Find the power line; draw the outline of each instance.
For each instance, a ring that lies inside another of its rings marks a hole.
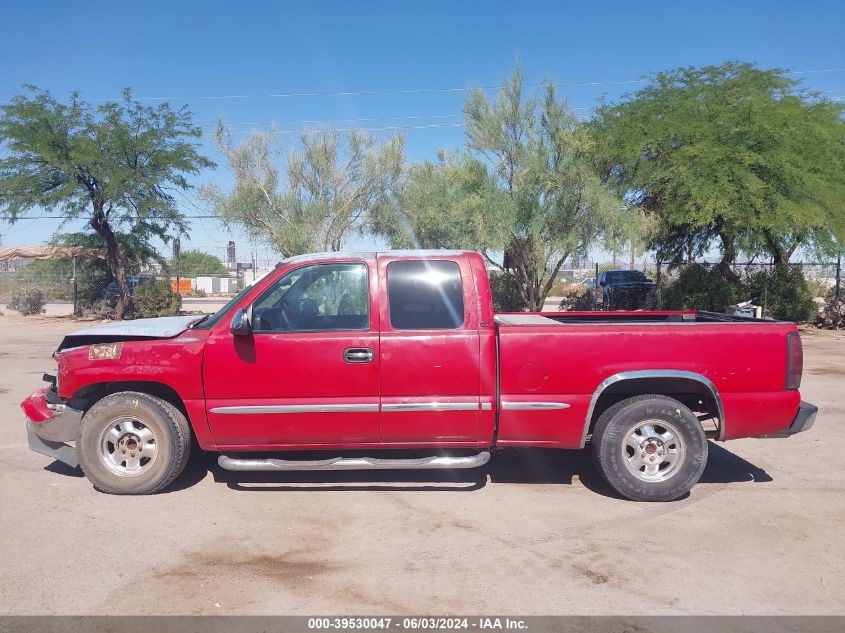
[[[359,122],[416,120],[458,118],[463,116],[462,112],[452,114],[410,115],[391,115],[368,117],[333,119],[284,120],[261,121],[245,122],[233,122],[223,121],[225,126],[251,126],[285,124],[301,124],[305,125],[312,124],[337,123]],[[579,111],[591,111],[595,109],[594,107],[579,106],[580,107],[569,107],[568,110]],[[196,125],[199,127],[216,127],[219,123],[204,123]]]
[[[399,89],[372,90],[324,91],[300,91],[248,94],[228,94],[185,96],[166,96],[138,97],[137,100],[160,101],[225,100],[233,100],[263,98],[329,97],[340,96],[356,96],[446,93],[458,93],[470,91],[474,87],[430,87]],[[650,81],[645,76],[637,79],[551,83],[555,87],[588,87],[610,85],[624,85],[644,83]],[[784,74],[813,74],[822,73],[845,72],[845,68],[827,68],[789,71]],[[504,86],[500,84],[477,87],[482,90],[502,89]],[[540,88],[549,84],[527,84],[525,88]],[[109,101],[114,99],[104,98],[96,98],[91,101]]]
[[[808,74],[823,73],[840,72],[845,71],[845,68],[828,68],[830,69],[806,70],[790,71],[785,74]]]
[[[265,132],[261,131],[243,131],[233,132],[233,134],[240,135],[251,135],[255,134],[259,135],[278,134],[320,134],[326,132],[353,132],[357,131],[364,132],[392,131],[418,129],[433,129],[456,128],[464,127],[464,123],[452,123],[450,124],[437,124],[421,125],[399,126],[364,127],[336,127],[308,129],[304,128],[296,129],[274,130]]]
[[[443,93],[458,93],[467,92],[475,89],[488,90],[502,89],[503,84],[472,87],[430,87],[399,89],[368,90],[328,91],[296,91],[271,93],[203,95],[185,96],[157,96],[135,97],[137,101],[181,101],[204,100],[233,100],[267,98],[323,97],[346,96],[393,95],[412,94]],[[541,88],[550,85],[557,87],[589,87],[611,85],[624,85],[645,83],[650,80],[645,76],[637,79],[593,81],[528,84],[525,88]],[[788,71],[784,74],[811,74],[845,72],[845,66],[836,68],[814,69]],[[115,98],[97,97],[89,101],[114,101]],[[11,100],[1,100],[0,104],[10,104]]]
[[[442,93],[459,93],[471,91],[475,87],[427,87],[423,88],[376,90],[282,92],[277,93],[176,96],[137,97],[137,100],[162,101],[219,100],[234,100],[264,98],[326,97],[419,94]],[[644,78],[633,80],[603,81],[593,82],[568,82],[550,84],[556,87],[583,87],[609,85],[617,85],[643,83],[649,80]],[[501,89],[503,85],[478,86],[482,90],[488,90]],[[540,88],[549,84],[528,84],[525,88]],[[94,98],[90,101],[108,101],[113,100],[108,98]]]
[[[367,117],[340,119],[321,119],[299,120],[266,121],[248,122],[223,122],[227,126],[271,125],[276,124],[317,124],[326,123],[370,121],[389,120],[416,120],[425,119],[454,118],[462,116],[461,114],[439,114],[434,115],[407,115],[375,117]],[[198,127],[216,127],[217,123],[211,124],[198,124]]]

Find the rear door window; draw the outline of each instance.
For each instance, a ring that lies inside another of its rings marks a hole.
[[[387,265],[387,286],[391,327],[397,330],[434,329],[458,329],[463,325],[465,320],[463,288],[459,266],[456,262],[441,260],[430,261],[422,260],[393,261]]]

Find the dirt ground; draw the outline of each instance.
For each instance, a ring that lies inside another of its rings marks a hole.
[[[598,478],[588,452],[514,451],[496,455],[484,470],[445,474],[345,473],[248,474],[223,472],[206,455],[193,459],[185,475],[166,493],[151,497],[121,497],[98,494],[81,474],[28,450],[19,402],[40,384],[40,374],[55,367],[50,355],[63,334],[82,327],[69,319],[6,317],[0,317],[0,556],[0,614],[715,614],[845,614],[845,404],[845,335],[811,331],[804,334],[806,357],[803,397],[821,407],[814,429],[787,440],[746,440],[710,445],[710,459],[702,480],[687,499],[669,504],[639,504],[616,498]]]

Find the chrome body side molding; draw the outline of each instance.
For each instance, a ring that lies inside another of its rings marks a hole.
[[[465,402],[447,402],[430,401],[426,402],[398,403],[388,403],[380,405],[375,403],[299,404],[273,405],[251,405],[214,407],[209,411],[212,413],[228,415],[273,414],[304,413],[343,413],[376,412],[380,410],[387,412],[407,412],[424,411],[428,412],[492,410],[493,405],[489,403]]]
[[[378,412],[380,406],[376,403],[366,403],[362,404],[352,403],[350,404],[308,404],[286,405],[255,405],[215,407],[210,410],[211,413],[226,415],[261,414],[313,413],[328,413],[339,412],[343,413],[358,412]]]
[[[478,411],[481,407],[478,403],[466,402],[441,402],[433,401],[431,402],[397,403],[383,403],[381,406],[382,411],[389,412],[412,411],[430,411],[434,412],[443,411]]]
[[[722,400],[714,383],[701,374],[689,371],[662,369],[655,370],[641,370],[617,373],[606,378],[599,384],[592,396],[584,424],[581,440],[580,447],[584,448],[594,410],[597,402],[602,393],[610,386],[623,381],[653,378],[670,378],[692,380],[705,386],[711,394],[717,406],[719,421],[719,440],[723,439],[725,429],[724,410]]]
[[[540,401],[503,401],[501,403],[502,410],[509,410],[513,411],[518,410],[532,411],[553,410],[558,410],[570,408],[569,404],[560,402]]]
[[[232,458],[225,455],[218,456],[218,465],[226,470],[237,471],[313,471],[336,470],[376,470],[399,469],[463,469],[481,467],[489,461],[491,453],[484,451],[470,456],[436,456],[420,458],[396,459],[387,459],[367,457],[337,457],[321,460],[287,460],[267,458],[251,459]]]

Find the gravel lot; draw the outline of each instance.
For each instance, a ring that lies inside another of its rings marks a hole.
[[[0,577],[0,614],[483,614],[845,614],[845,407],[841,399],[845,382],[845,335],[811,331],[804,334],[806,357],[803,397],[821,407],[814,429],[788,440],[745,440],[712,445],[707,471],[688,499],[668,504],[639,504],[618,499],[599,481],[588,452],[516,451],[496,455],[485,470],[452,474],[338,473],[254,475],[221,471],[207,455],[195,458],[176,486],[155,497],[116,497],[96,493],[83,476],[28,450],[19,402],[37,387],[62,334],[82,327],[69,319],[24,318],[0,316],[0,553],[4,572]]]

